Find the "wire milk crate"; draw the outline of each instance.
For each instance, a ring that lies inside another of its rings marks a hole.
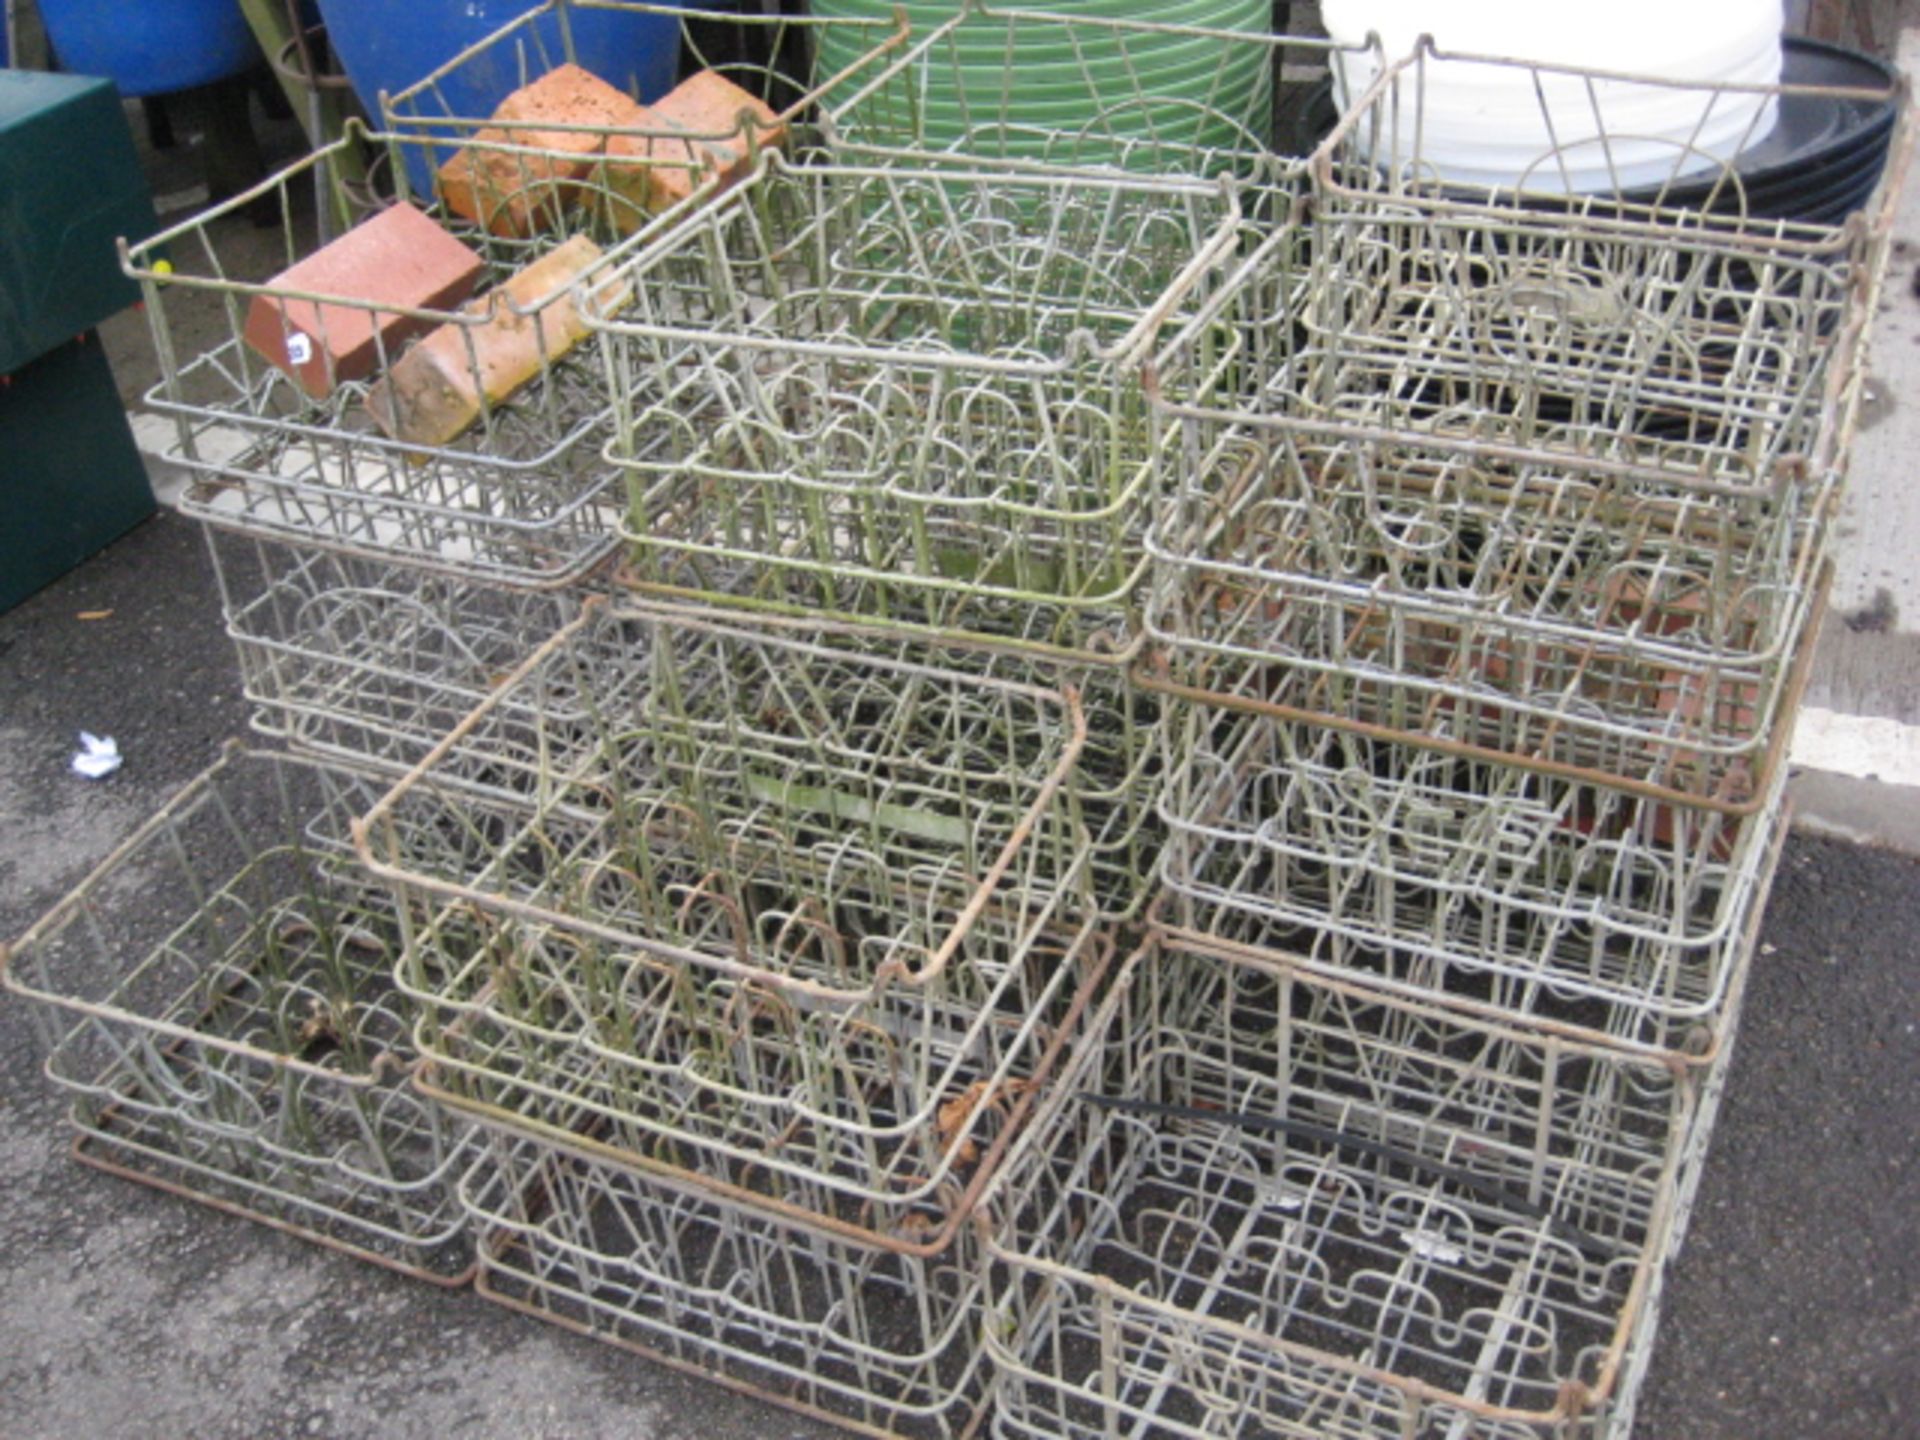
[[[1283,64],[1323,65],[1354,77],[1346,83],[1357,89],[1382,66],[1376,46],[1341,46],[1324,38],[1274,34],[1272,9],[1255,0],[1213,9],[1205,26],[1150,17],[1120,17],[967,0],[949,20],[915,33],[911,45],[863,83],[836,91],[823,106],[828,143],[842,157],[908,160],[933,155],[963,157],[970,163],[1208,176],[1228,175],[1291,197],[1303,190],[1304,172],[1276,137],[1276,91]],[[842,36],[821,44],[824,55],[848,48]]]
[[[1107,922],[1122,923],[1136,918],[1152,892],[1154,867],[1165,843],[1156,805],[1164,772],[1165,747],[1162,731],[1170,705],[1158,694],[1130,684],[1120,664],[1073,664],[1005,634],[962,636],[929,628],[917,631],[943,668],[1017,684],[1076,689],[1088,730],[1062,800],[1085,839],[1085,870],[1092,901]],[[883,653],[902,652],[903,629],[896,620],[888,624],[837,622],[824,630],[816,618],[763,616],[755,624],[857,654],[878,648]]]
[[[1318,283],[1301,317],[1318,345],[1340,361],[1321,395],[1378,397],[1425,428],[1467,439],[1504,439],[1516,427],[1546,427],[1587,454],[1615,455],[1671,447],[1678,482],[1732,494],[1773,492],[1832,463],[1838,395],[1856,370],[1886,259],[1894,198],[1912,145],[1904,92],[1826,87],[1697,85],[1438,52],[1428,42],[1358,96],[1315,158]],[[1725,131],[1740,115],[1761,126],[1777,106],[1825,99],[1880,105],[1900,116],[1888,166],[1863,206],[1782,219],[1747,209],[1739,168],[1721,158],[1757,135]],[[1499,174],[1463,169],[1440,101],[1462,69],[1527,98]],[[1631,131],[1629,120],[1653,102],[1694,116],[1695,143],[1663,146]]]
[[[986,1196],[982,1222],[990,1253],[987,1345],[998,1370],[996,1435],[1065,1437],[1139,1433],[1174,1436],[1562,1435],[1620,1401],[1630,1338],[1660,1267],[1671,1217],[1677,1157],[1694,1118],[1693,1082],[1662,1063],[1404,1001],[1283,967],[1232,963],[1151,944],[1128,964],[1096,1030]]]
[[[400,773],[410,768],[556,629],[578,613],[579,600],[549,593],[482,587],[414,568],[343,553],[233,536],[209,528],[208,539],[221,591],[227,631],[237,650],[244,692],[254,706],[251,728],[304,754]],[[534,773],[539,757],[516,757],[521,773]]]
[[[438,1095],[491,1123],[676,1174],[703,1163],[721,1186],[775,1210],[796,1181],[834,1192],[837,1223],[902,1244],[957,1221],[958,1175],[1057,1051],[1081,972],[1103,947],[1085,895],[1083,834],[1061,804],[1085,729],[1072,696],[932,665],[918,646],[860,655],[681,613],[593,610],[544,647],[371,810],[356,831],[364,863],[424,904],[396,977],[424,1008],[419,1034]],[[524,748],[528,729],[544,766],[518,808],[474,793],[494,733]],[[547,722],[547,688],[582,696],[591,723]],[[476,932],[473,943],[445,943],[445,926]]]
[[[453,1184],[465,1163],[466,1126],[417,1095],[404,1081],[411,1058],[409,1006],[392,982],[402,932],[391,899],[356,873],[345,845],[347,824],[382,788],[351,772],[236,750],[189,785],[20,939],[0,951],[0,981],[26,1002],[47,1051],[46,1075],[72,1096],[78,1159],[440,1284],[464,1281],[472,1256]]]
[[[1658,790],[1683,803],[1741,804],[1763,789],[1768,753],[1796,681],[1796,656],[1818,606],[1818,572],[1840,484],[1837,472],[1806,478],[1791,495],[1737,501],[1676,486],[1659,467],[1436,441],[1425,434],[1277,416],[1212,430],[1216,442],[1169,481],[1175,492],[1147,541],[1157,566],[1145,613],[1153,646],[1141,682],[1269,713],[1428,736]]]
[[[616,252],[621,236],[604,218],[612,202],[583,181],[580,205],[548,230],[524,236],[494,234],[443,211],[407,213],[353,188],[361,140],[392,150],[392,140],[353,131],[236,197],[123,252],[123,267],[140,282],[162,375],[144,402],[177,425],[167,456],[194,474],[182,509],[226,527],[526,588],[570,584],[609,555],[613,474],[598,455],[609,413],[601,362],[573,307],[572,285]],[[357,225],[335,244],[378,233],[385,269],[422,244],[459,266],[479,298],[437,306],[365,298],[365,277],[318,272],[317,285],[271,278],[300,263],[321,264],[314,193],[354,202]],[[221,238],[239,224],[266,225],[272,243],[244,247],[238,261]]]
[[[440,195],[443,181],[466,186],[469,176],[443,171],[452,143],[482,142],[487,154],[476,200],[493,222],[520,224],[527,213],[549,205],[584,174],[621,202],[615,222],[631,233],[652,213],[703,187],[719,188],[752,168],[761,150],[801,144],[828,98],[858,88],[900,103],[894,92],[908,83],[888,63],[908,44],[909,30],[901,16],[877,10],[872,16],[806,16],[736,6],[687,8],[619,0],[541,0],[397,94],[381,96],[384,125],[397,136],[417,193]],[[650,53],[633,56],[627,70],[594,77],[639,102],[659,102],[681,76],[704,74],[727,82],[710,86],[721,102],[711,115],[630,108],[581,111],[578,119],[543,112],[530,130],[513,126],[512,101],[497,115],[489,104],[581,59],[580,48],[607,27],[651,21],[656,35]],[[493,143],[503,136],[536,139],[572,156],[528,152],[521,158]]]
[[[1606,1028],[1604,1038],[1648,1048],[1681,1050],[1703,1042],[1720,1018],[1751,919],[1765,893],[1780,830],[1786,766],[1775,764],[1757,808],[1735,813],[1676,805],[1491,760],[1467,759],[1408,744],[1259,716],[1231,717],[1195,710],[1163,795],[1170,838],[1161,872],[1173,932],[1254,952],[1277,943],[1299,950],[1315,968],[1373,974],[1406,994],[1471,997],[1538,1020]]]
[[[477,1226],[482,1265],[476,1288],[490,1300],[868,1436],[955,1437],[970,1433],[988,1396],[991,1378],[978,1341],[980,1280],[971,1230],[958,1232],[957,1243],[930,1257],[862,1245],[800,1225],[784,1224],[715,1198],[530,1142],[495,1137],[484,1145],[462,1182],[461,1195]]]
[[[444,926],[434,926],[404,957],[403,987],[432,1011],[419,1032],[428,1059],[416,1076],[420,1093],[498,1135],[537,1138],[570,1154],[674,1182],[753,1211],[900,1253],[935,1254],[951,1242],[1058,1058],[1083,1003],[1083,981],[1104,967],[1105,942],[1089,925],[1073,936],[1021,936],[991,917],[971,934],[960,966],[985,972],[934,997],[897,991],[840,1011],[799,1005],[765,982],[730,977],[692,960],[677,967],[607,945],[568,941],[513,920],[476,926],[484,937],[454,960],[427,947],[446,947]],[[463,965],[502,979],[463,1003]],[[826,943],[855,939],[858,932],[816,929]]]
[[[622,526],[642,582],[656,556],[681,554],[762,577],[760,589],[711,595],[741,605],[800,604],[842,614],[861,604],[954,602],[947,621],[964,629],[969,599],[1062,609],[1082,632],[1121,624],[1146,565],[1140,541],[1155,498],[1145,403],[1131,369],[1163,321],[1182,314],[1215,265],[1239,244],[1240,212],[1230,187],[1186,180],[834,164],[794,168],[772,154],[758,174],[598,280],[583,300],[589,321],[605,336],[617,417],[607,456],[627,474],[630,504]],[[1063,648],[1092,648],[1070,631]]]

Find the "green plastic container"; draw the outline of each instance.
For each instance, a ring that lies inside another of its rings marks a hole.
[[[974,7],[951,29],[955,5],[911,0],[905,4],[914,42],[901,64],[915,71],[911,86],[892,86],[833,115],[839,137],[856,145],[1158,171],[1219,169],[1208,157],[1246,153],[1270,135],[1273,49],[1269,44],[1271,0],[1053,0],[1044,16]],[[869,18],[892,12],[893,0],[814,0],[813,13],[824,17]],[[856,60],[830,31],[818,42],[817,73],[829,73]]]

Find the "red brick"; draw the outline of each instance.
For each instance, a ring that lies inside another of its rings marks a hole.
[[[284,295],[257,295],[250,304],[244,334],[249,346],[297,381],[309,395],[321,399],[342,382],[368,376],[408,338],[432,327],[433,321],[400,313],[401,309],[450,310],[472,293],[483,269],[482,257],[413,206],[401,202],[378,213],[268,282],[270,290],[310,292],[361,304],[316,302]]]
[[[484,406],[497,405],[576,345],[588,332],[570,294],[560,293],[604,255],[586,236],[577,235],[464,308],[468,316],[483,317],[483,323],[449,322],[422,339],[367,393],[366,409],[387,434],[410,445],[446,445],[479,419]]]
[[[479,132],[470,146],[453,156],[439,171],[439,191],[445,207],[497,235],[522,238],[554,224],[573,199],[579,185],[601,153],[610,128],[645,128],[656,124],[647,108],[578,65],[566,64],[508,96],[493,113],[495,124]],[[498,145],[523,146],[554,153],[534,155],[504,152]],[[591,130],[547,128],[555,125],[596,127]]]
[[[754,147],[779,147],[787,131],[773,110],[760,99],[717,72],[706,69],[690,77],[651,108],[657,128],[684,133],[666,136],[616,135],[607,143],[609,185],[638,209],[629,230],[637,228],[647,214],[658,213],[686,198],[696,187],[717,173],[723,189],[743,177],[751,166]],[[621,166],[620,160],[639,162]]]

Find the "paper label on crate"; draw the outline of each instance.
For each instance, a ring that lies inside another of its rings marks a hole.
[[[1444,1236],[1431,1232],[1410,1230],[1401,1232],[1400,1238],[1415,1255],[1434,1260],[1444,1265],[1458,1264],[1463,1258],[1463,1251],[1446,1240]]]
[[[294,331],[286,339],[286,352],[289,362],[297,366],[307,364],[313,357],[314,352],[312,338],[300,331]]]

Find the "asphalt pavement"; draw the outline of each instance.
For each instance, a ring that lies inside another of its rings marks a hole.
[[[58,1102],[39,1071],[21,1004],[2,1003],[0,1019],[0,1432],[14,1440],[168,1433],[206,1437],[632,1437],[636,1440],[716,1440],[828,1435],[824,1427],[492,1306],[470,1292],[443,1292],[174,1197],[80,1168],[66,1156]],[[1869,849],[1801,836],[1790,843],[1766,922],[1725,1102],[1687,1245],[1676,1266],[1636,1435],[1643,1440],[1894,1440],[1920,1432],[1920,1289],[1920,862]],[[0,621],[0,932],[16,934],[245,727],[246,713],[201,538],[192,524],[165,513]],[[115,736],[126,759],[118,774],[93,783],[67,769],[79,729]]]

